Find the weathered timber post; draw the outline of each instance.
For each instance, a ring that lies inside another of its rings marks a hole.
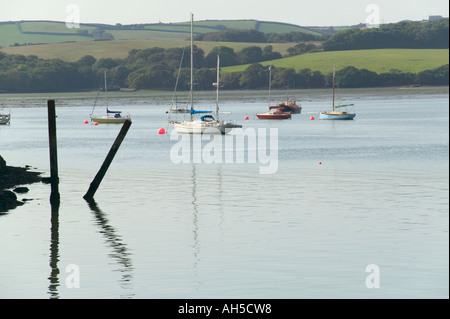
[[[55,104],[55,100],[48,100],[47,104],[48,106],[48,122],[49,138],[50,160],[50,173],[51,189],[50,202],[53,204],[59,204],[60,200],[59,187],[58,164],[57,155],[57,149],[56,126],[56,119]]]
[[[132,122],[130,120],[126,120],[123,125],[107,156],[104,161],[100,169],[94,179],[91,183],[89,188],[87,192],[83,197],[84,199],[89,200],[93,199],[93,197],[109,167],[115,155],[127,133],[127,132],[130,127]]]

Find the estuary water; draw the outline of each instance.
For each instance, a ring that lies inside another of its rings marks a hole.
[[[109,95],[109,108],[132,114],[132,125],[94,197],[95,203],[87,203],[83,197],[120,131],[121,125],[87,124],[95,98],[95,93],[0,95],[0,109],[11,110],[11,125],[0,126],[0,153],[10,166],[29,166],[49,177],[49,152],[46,99],[56,99],[60,206],[50,206],[50,184],[29,184],[29,193],[17,195],[25,204],[0,216],[0,298],[263,298],[286,299],[309,298],[449,298],[449,88],[431,90],[417,88],[381,90],[340,90],[345,103],[355,103],[356,118],[352,121],[319,121],[317,112],[330,109],[331,92],[318,90],[292,92],[303,108],[302,114],[293,115],[291,120],[271,121],[257,120],[255,113],[268,111],[267,92],[224,92],[220,110],[232,112],[221,116],[236,120],[247,135],[244,145],[237,143],[239,134],[228,137],[209,137],[192,146],[188,162],[177,161],[185,150],[179,148],[183,137],[174,135],[167,119],[172,94],[145,92],[113,93]],[[216,106],[212,92],[210,96],[198,96],[200,109]],[[272,92],[272,103],[283,101],[284,92]],[[104,109],[100,100],[94,112],[103,113]],[[260,169],[269,166],[273,169],[266,175]],[[157,134],[162,127],[168,134]]]

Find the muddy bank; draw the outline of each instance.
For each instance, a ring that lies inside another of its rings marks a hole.
[[[40,172],[35,172],[29,171],[30,167],[17,167],[7,166],[5,160],[0,156],[0,214],[16,207],[24,204],[23,202],[18,200],[16,194],[22,194],[27,192],[29,188],[22,186],[25,185],[40,182],[42,180]]]

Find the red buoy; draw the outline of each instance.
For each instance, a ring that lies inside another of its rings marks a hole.
[[[310,120],[314,120],[316,119],[312,116],[311,118],[310,116]]]
[[[88,124],[89,123],[87,119],[86,121],[85,119],[84,124]]]
[[[249,120],[249,117],[247,116],[246,115],[245,120]]]
[[[94,122],[94,125],[98,125],[98,122]]]
[[[318,164],[321,165],[323,163],[319,161]]]
[[[158,132],[159,135],[161,135],[165,134],[165,129],[164,128],[160,128]]]

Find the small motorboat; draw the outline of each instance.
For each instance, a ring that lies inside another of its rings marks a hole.
[[[300,114],[302,109],[302,107],[297,104],[295,100],[290,99],[280,103],[276,106],[270,106],[269,109],[281,109],[286,112],[291,112],[291,114]]]

